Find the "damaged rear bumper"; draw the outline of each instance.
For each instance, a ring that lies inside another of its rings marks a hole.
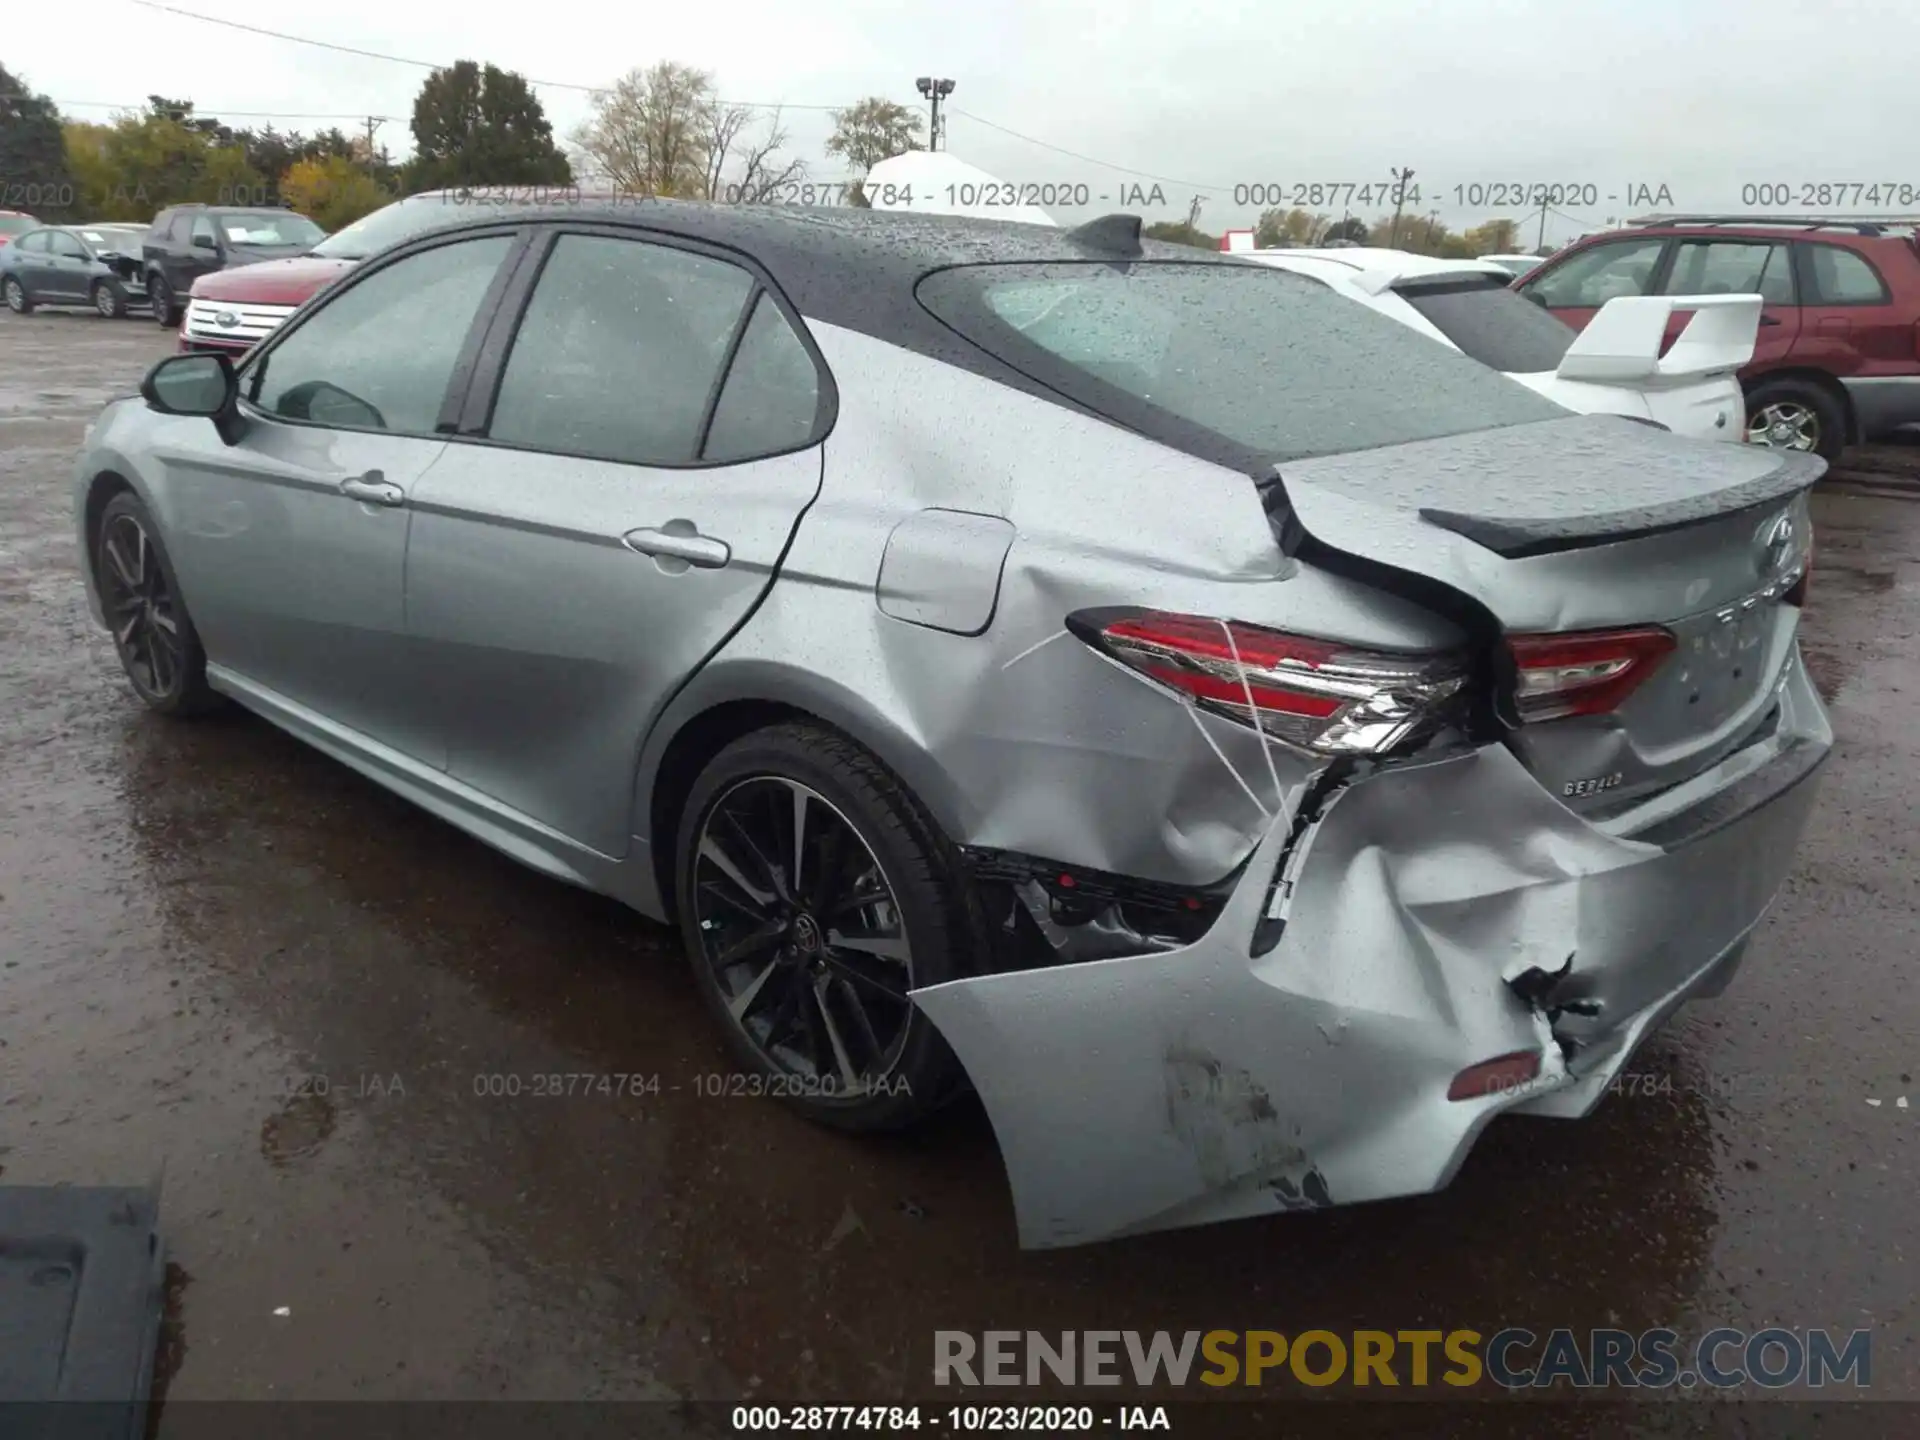
[[[1683,1001],[1720,990],[1789,869],[1833,734],[1797,655],[1782,681],[1777,725],[1763,739],[1630,814],[1596,824],[1567,809],[1501,746],[1382,769],[1335,790],[1317,820],[1290,844],[1286,816],[1268,830],[1217,922],[1199,943],[1161,953],[966,979],[914,992],[968,1069],[996,1128],[1025,1247],[1053,1247],[1266,1213],[1427,1192],[1447,1185],[1485,1124],[1502,1111],[1573,1117],[1590,1111],[1645,1037]],[[1449,1101],[1448,1086],[1467,1067],[1523,1049],[1541,1055],[1539,1079],[1503,1092]],[[1279,943],[1255,956],[1253,938],[1282,863],[1293,878]]]

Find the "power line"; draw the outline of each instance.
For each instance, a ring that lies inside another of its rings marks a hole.
[[[364,112],[277,112],[236,110],[215,106],[203,106],[196,103],[195,110],[207,112],[203,118],[216,119],[223,117],[282,119],[352,119],[364,122],[368,119],[398,122],[407,117],[376,115],[370,117]],[[81,101],[56,99],[54,103],[63,109],[90,108],[113,110],[142,110],[145,103]]]
[[[1025,142],[1078,160],[1122,173],[1173,184],[1193,187],[1211,196],[1214,191],[1229,191],[1234,187],[1210,182],[1201,182],[1156,174],[1119,165],[1073,151],[1022,133],[954,107],[948,112]]]
[[[334,52],[432,70],[449,68],[442,62],[428,61],[314,39],[196,12],[151,0],[131,0],[135,5],[184,18],[288,42],[326,49]],[[832,111],[850,108],[842,105],[800,104],[795,103],[722,101],[718,103],[745,109],[776,109],[819,111]],[[592,85],[524,77],[529,85],[588,94],[603,93],[612,87],[606,84]]]

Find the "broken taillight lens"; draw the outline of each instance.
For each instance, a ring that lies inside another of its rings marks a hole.
[[[1674,634],[1658,626],[1626,629],[1512,636],[1509,641],[1516,668],[1515,691],[1517,714],[1522,721],[1538,721],[1611,712],[1639,687],[1676,646]]]
[[[1068,629],[1107,656],[1187,697],[1198,707],[1259,729],[1286,743],[1326,754],[1380,754],[1429,734],[1448,719],[1451,703],[1468,676],[1460,656],[1445,653],[1372,651],[1229,620],[1157,611],[1093,610],[1068,616]]]

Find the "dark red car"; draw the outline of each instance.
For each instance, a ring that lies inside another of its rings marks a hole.
[[[1583,240],[1552,256],[1513,287],[1578,329],[1603,305],[1619,295],[1761,293],[1765,302],[1753,361],[1739,373],[1747,396],[1749,442],[1812,451],[1832,460],[1847,443],[1877,439],[1904,425],[1920,423],[1920,244],[1914,222],[1691,216],[1660,219]]]

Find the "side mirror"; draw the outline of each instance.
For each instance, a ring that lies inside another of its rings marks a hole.
[[[193,247],[213,251],[218,249],[217,240],[211,235],[200,234],[193,236],[191,242]]]
[[[237,408],[238,384],[231,357],[224,353],[192,353],[172,356],[159,361],[149,370],[140,387],[140,394],[150,408],[162,414],[211,418],[224,444],[238,444],[245,424]]]
[[[214,418],[229,406],[237,392],[231,358],[223,353],[194,353],[168,357],[155,364],[142,382],[140,393],[150,408],[165,414]]]

